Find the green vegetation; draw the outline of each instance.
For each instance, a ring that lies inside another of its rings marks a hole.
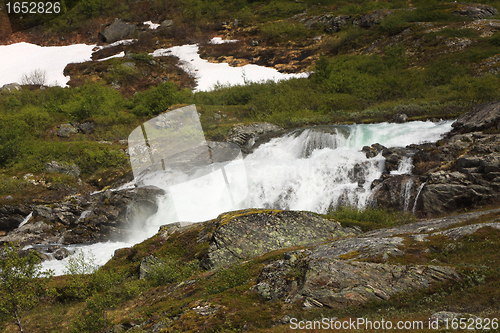
[[[32,250],[25,257],[20,256],[18,252],[21,248],[11,243],[5,245],[1,254],[0,267],[0,322],[5,321],[13,322],[18,328],[20,332],[24,332],[23,328],[25,316],[38,305],[53,293],[53,289],[47,289],[47,280],[52,276],[52,272],[41,272],[40,257]]]
[[[360,209],[353,207],[340,207],[328,213],[325,217],[333,219],[339,222],[344,226],[352,226],[357,227],[364,231],[368,231],[381,228],[389,228],[415,222],[417,218],[410,212],[390,211],[383,208],[372,208]]]

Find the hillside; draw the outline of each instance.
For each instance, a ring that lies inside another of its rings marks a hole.
[[[457,119],[448,135],[429,143],[392,147],[373,142],[356,152],[358,159],[345,177],[359,190],[373,191],[372,205],[363,210],[338,203],[321,214],[286,209],[293,198],[293,187],[283,188],[276,201],[286,204],[264,203],[265,209],[249,209],[227,212],[204,222],[165,224],[152,238],[116,251],[112,259],[99,269],[90,257],[72,255],[72,274],[48,278],[41,302],[22,319],[25,332],[238,332],[245,331],[286,332],[300,327],[319,332],[318,321],[324,325],[361,318],[374,321],[409,322],[425,326],[397,331],[430,331],[464,321],[473,325],[488,325],[497,332],[500,317],[498,248],[500,188],[500,61],[500,1],[489,1],[471,4],[436,1],[349,1],[153,0],[143,1],[65,0],[59,13],[30,15],[8,14],[7,2],[0,4],[0,45],[25,42],[48,46],[82,43],[99,46],[88,62],[68,64],[63,73],[71,78],[65,88],[34,82],[0,88],[0,244],[36,245],[35,255],[43,260],[68,257],[73,246],[123,240],[134,231],[131,225],[160,212],[166,193],[161,187],[120,187],[134,180],[127,140],[132,130],[164,112],[194,103],[208,145],[222,142],[237,145],[245,158],[275,138],[311,133],[311,151],[332,147],[316,138],[350,136],[356,129],[345,125],[426,121],[432,127],[445,126],[441,120]],[[154,55],[156,51],[187,44],[197,44],[202,59],[235,67],[254,65],[272,67],[283,73],[309,73],[305,77],[279,81],[251,82],[246,76],[242,85],[217,84],[210,90],[197,90],[197,74],[173,55]],[[9,317],[0,315],[4,333],[19,330]],[[373,180],[368,174],[378,157],[380,172]],[[343,331],[374,331],[366,326],[349,328]],[[351,202],[347,189],[339,203]],[[408,171],[400,171],[406,160],[412,165]],[[232,42],[212,43],[214,36]],[[301,159],[314,155],[305,148]],[[23,256],[31,251],[15,250]]]

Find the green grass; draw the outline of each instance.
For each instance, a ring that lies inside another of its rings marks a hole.
[[[369,208],[363,209],[344,207],[340,207],[324,216],[327,218],[333,219],[339,222],[344,226],[352,226],[357,227],[364,231],[368,231],[383,228],[389,228],[406,224],[416,222],[416,218],[413,214],[406,212],[392,211],[381,208]]]

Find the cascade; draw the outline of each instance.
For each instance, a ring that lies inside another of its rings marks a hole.
[[[404,208],[404,211],[407,212],[409,207],[410,200],[411,194],[411,190],[414,182],[413,178],[409,178],[405,180],[404,184],[402,184],[401,189],[401,203]]]
[[[26,216],[26,218],[19,224],[18,228],[20,228],[26,224],[31,218],[33,214],[33,212],[30,212],[30,214]]]
[[[425,183],[422,183],[419,187],[417,191],[417,193],[415,197],[413,208],[412,211],[414,215],[416,213],[417,201],[421,192],[423,188],[426,184],[428,182],[423,182]]]

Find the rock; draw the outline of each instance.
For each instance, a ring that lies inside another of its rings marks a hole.
[[[362,16],[361,18],[353,20],[353,24],[354,24],[366,29],[370,28],[381,23],[383,19],[392,14],[393,12],[392,10],[382,9],[380,10],[375,10],[367,14]]]
[[[354,232],[343,228],[336,222],[324,219],[312,213],[274,210],[250,210],[245,210],[222,214],[210,224],[214,229],[210,241],[210,246],[208,252],[208,260],[205,266],[216,268],[229,265],[241,259],[252,258],[277,249],[316,243],[336,238],[354,234]]]
[[[254,148],[253,145],[258,136],[269,134],[282,130],[282,128],[276,125],[268,123],[255,123],[247,125],[238,125],[232,128],[229,136],[225,141],[237,144],[242,150],[244,152],[248,153],[251,148]]]
[[[72,134],[74,134],[78,133],[78,129],[73,126],[70,124],[63,124],[59,126],[57,130],[57,136],[65,138],[69,138]]]
[[[474,233],[478,230],[484,227],[490,227],[498,229],[500,229],[500,223],[496,222],[491,222],[493,223],[482,223],[476,224],[460,227],[449,229],[431,234],[432,236],[439,235],[443,235],[453,239],[456,240],[466,235],[469,235]]]
[[[162,21],[160,25],[160,28],[169,28],[173,26],[174,24],[173,20],[165,19],[167,20]]]
[[[5,92],[9,92],[18,91],[22,90],[22,88],[20,84],[16,83],[11,83],[9,84],[4,84],[0,89],[0,91]]]
[[[65,248],[59,248],[53,255],[53,257],[57,260],[61,260],[67,257],[71,254],[70,251]]]
[[[455,132],[465,133],[468,132],[481,131],[490,128],[500,128],[500,102],[492,102],[473,107],[473,110],[460,116],[452,125]]]
[[[283,299],[287,302],[303,302],[306,308],[322,307],[337,308],[343,308],[347,306],[363,304],[371,300],[387,300],[396,293],[409,292],[420,289],[427,288],[436,282],[461,279],[455,269],[447,266],[419,266],[393,265],[363,262],[340,260],[332,256],[314,256],[314,249],[311,255],[305,256],[296,263],[291,263],[286,260],[278,260],[266,266],[257,279],[254,290],[264,298],[270,300]]]
[[[72,123],[71,125],[75,128],[80,132],[84,134],[90,134],[94,131],[96,126],[94,122],[86,122],[82,123]]]
[[[464,16],[475,19],[484,19],[484,18],[498,15],[498,12],[496,8],[487,5],[477,4],[459,4],[458,9],[453,12],[459,15]]]
[[[142,279],[146,279],[150,274],[156,265],[164,265],[165,263],[160,259],[152,255],[143,258],[140,265],[139,272],[139,278]]]
[[[81,172],[80,168],[77,165],[73,164],[70,165],[64,162],[61,162],[54,161],[46,163],[45,170],[48,172],[54,173],[58,173],[71,176],[76,178],[80,176]]]
[[[465,207],[471,207],[477,205],[481,205],[490,203],[498,198],[499,194],[498,190],[487,186],[475,185],[466,182],[458,183],[451,183],[447,183],[427,184],[422,191],[421,195],[422,199],[422,209],[427,213],[431,215],[440,215],[464,208]],[[445,177],[451,178],[450,174],[444,173]]]
[[[18,206],[10,205],[6,205],[0,208],[0,231],[5,231],[9,232],[17,228],[20,224],[31,211],[31,208],[26,205],[16,205]]]
[[[398,123],[404,123],[408,121],[408,116],[406,114],[402,113],[400,114],[395,114],[393,117],[393,122]]]
[[[99,33],[99,38],[104,42],[108,43],[112,43],[120,40],[132,34],[136,30],[135,25],[128,23],[124,22],[120,19],[116,19],[110,26],[106,27],[103,31]]]

